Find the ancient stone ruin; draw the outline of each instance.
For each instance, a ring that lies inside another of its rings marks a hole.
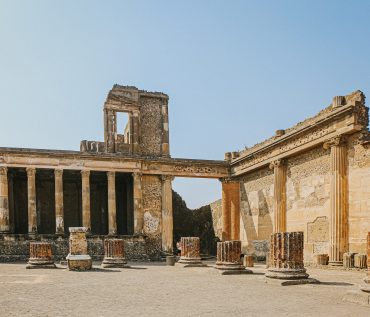
[[[26,266],[27,269],[40,268],[56,268],[53,257],[52,252],[52,247],[51,243],[45,242],[30,242],[30,257]]]
[[[241,261],[241,241],[233,240],[231,241],[217,242],[217,254],[216,269],[218,269],[220,273],[224,275],[237,274],[250,274],[254,272],[244,267]]]
[[[90,256],[87,251],[87,243],[86,234],[87,228],[83,227],[72,227],[68,229],[70,233],[69,244],[69,253],[66,258],[69,270],[82,271],[90,270],[92,267],[92,260]]]
[[[124,240],[122,239],[105,239],[104,242],[104,258],[102,263],[102,267],[107,268],[120,268],[129,267],[125,259],[124,252]]]
[[[183,264],[183,267],[193,267],[206,266],[202,263],[201,259],[200,254],[200,241],[199,237],[182,237],[181,240],[181,256],[179,262],[181,264]]]

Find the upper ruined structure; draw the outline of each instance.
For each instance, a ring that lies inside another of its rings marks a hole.
[[[103,108],[104,114],[104,142],[83,140],[79,149],[83,152],[116,153],[124,155],[136,155],[169,157],[169,137],[168,114],[168,95],[157,92],[149,92],[129,86],[114,85],[108,94]],[[129,116],[125,127],[122,131],[118,131],[118,113],[125,113]]]

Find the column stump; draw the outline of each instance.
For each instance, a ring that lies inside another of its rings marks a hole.
[[[68,267],[69,270],[82,271],[90,270],[92,267],[92,261],[91,257],[87,253],[87,241],[86,237],[87,227],[70,227],[69,230],[70,234],[69,241],[69,253],[66,258]]]
[[[104,242],[104,258],[102,263],[102,267],[105,268],[126,268],[130,266],[128,266],[124,256],[124,240],[122,239],[105,239]]]
[[[313,283],[319,283],[318,281],[309,277],[304,266],[303,259],[304,241],[303,236],[303,232],[283,232],[279,233],[271,234],[270,246],[269,265],[268,271],[265,275],[266,277],[265,281],[271,283],[282,285],[281,286]]]
[[[48,269],[52,268],[52,269],[56,268],[53,257],[52,252],[52,247],[51,243],[47,242],[30,242],[30,257],[26,267],[28,269],[49,268]]]
[[[184,267],[203,267],[208,266],[202,263],[200,255],[200,241],[199,237],[181,237],[181,242],[180,240],[181,248],[181,253],[180,260],[177,262],[180,264]]]
[[[329,259],[329,255],[327,254],[315,254],[313,260],[314,258],[314,264],[317,265],[328,265]]]
[[[254,265],[254,256],[252,255],[244,255],[243,262],[243,266],[246,267],[253,267]]]
[[[222,275],[243,274],[251,274],[254,273],[250,270],[245,268],[242,263],[240,258],[241,254],[241,240],[235,240],[231,241],[217,242],[217,256],[216,267]]]
[[[354,258],[356,253],[347,252],[343,254],[343,267],[346,268],[353,268],[354,266]]]
[[[354,259],[354,266],[357,268],[366,268],[367,266],[367,258],[366,254],[355,254]]]

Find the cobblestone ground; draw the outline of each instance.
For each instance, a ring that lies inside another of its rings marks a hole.
[[[246,275],[221,276],[214,268],[197,268],[167,267],[161,264],[134,263],[132,269],[101,269],[96,264],[93,271],[85,272],[72,272],[62,268],[51,270],[26,270],[24,264],[0,264],[0,316],[327,316],[370,316],[370,308],[344,302],[340,299],[347,290],[356,289],[364,276],[364,272],[332,270],[308,269],[311,276],[325,283],[318,285],[280,286],[264,284],[264,269],[261,264],[252,269],[256,274]]]

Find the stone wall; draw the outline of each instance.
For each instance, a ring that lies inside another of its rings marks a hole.
[[[151,156],[157,156],[161,155],[162,131],[162,117],[161,108],[162,102],[161,98],[155,98],[141,97],[140,100],[141,126],[141,151],[142,155]]]

